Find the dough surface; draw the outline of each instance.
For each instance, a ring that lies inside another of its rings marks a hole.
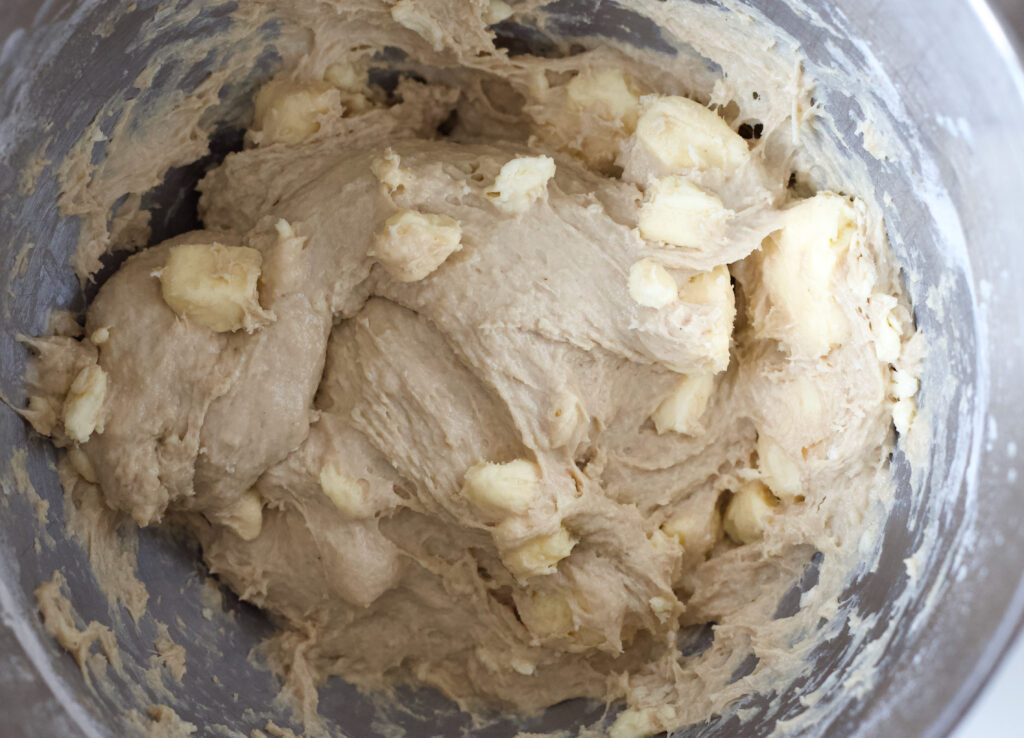
[[[916,381],[891,369],[915,332],[878,214],[856,197],[810,190],[792,171],[809,118],[793,117],[809,93],[773,100],[743,90],[738,113],[708,94],[700,71],[681,79],[658,67],[658,55],[605,47],[557,60],[496,51],[488,22],[504,15],[504,3],[368,2],[323,24],[313,2],[275,9],[292,23],[318,29],[318,36],[258,93],[245,149],[230,155],[200,183],[202,228],[133,254],[102,287],[87,312],[84,339],[37,338],[28,418],[69,452],[75,470],[140,525],[181,524],[199,539],[209,568],[243,598],[267,610],[281,627],[268,652],[308,717],[316,713],[316,687],[333,674],[372,690],[407,683],[435,686],[466,709],[532,712],[575,696],[628,703],[611,735],[643,735],[703,720],[750,690],[798,675],[818,620],[833,612],[841,584],[888,493],[894,405],[911,424]],[[779,604],[819,553],[822,583],[805,595],[800,612],[782,617]],[[394,87],[369,72],[384,40],[406,52]],[[744,105],[755,105],[763,135],[743,139]],[[710,623],[715,643],[702,651],[687,644]],[[730,678],[753,655],[760,659],[746,681]]]

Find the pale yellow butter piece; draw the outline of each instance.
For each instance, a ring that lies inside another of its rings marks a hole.
[[[703,336],[706,343],[706,353],[711,360],[711,366],[717,371],[724,370],[729,364],[730,345],[736,313],[735,296],[728,267],[720,265],[709,271],[697,274],[682,285],[679,291],[679,299],[684,303],[708,306],[716,309],[715,318],[710,328]]]
[[[253,128],[260,133],[260,144],[282,143],[292,145],[302,143],[320,130],[321,119],[331,111],[332,92],[336,98],[335,88],[327,81],[315,81],[299,83],[283,80],[272,80],[263,86],[255,97],[254,108]]]
[[[109,328],[103,327],[94,331],[90,336],[90,340],[94,345],[99,346],[105,343],[109,340],[110,333]]]
[[[902,351],[902,323],[896,309],[898,304],[897,298],[891,295],[877,294],[871,296],[870,303],[870,312],[871,330],[877,357],[882,363],[893,363],[897,361]]]
[[[807,427],[819,425],[825,416],[825,403],[818,383],[812,378],[805,376],[797,376],[785,385],[784,401],[789,409],[791,422]]]
[[[485,514],[500,517],[510,514],[520,514],[526,512],[539,492],[541,476],[540,467],[535,463],[525,459],[518,459],[505,463],[482,462],[470,467],[465,475],[461,494]]]
[[[81,369],[72,382],[63,407],[63,420],[65,431],[70,439],[78,443],[85,443],[92,434],[103,430],[102,414],[108,386],[108,377],[106,372],[95,363]]]
[[[701,419],[707,407],[714,388],[714,376],[710,372],[682,377],[673,391],[659,406],[651,417],[659,435],[670,431],[683,434],[695,435],[703,429]]]
[[[230,529],[240,538],[245,541],[251,541],[257,538],[262,531],[263,513],[263,500],[254,490],[248,490],[241,495],[231,507],[212,516],[215,522]]]
[[[510,551],[502,554],[502,559],[508,569],[518,578],[554,573],[559,562],[569,556],[577,541],[563,525],[555,533],[537,537]]]
[[[593,70],[584,70],[570,80],[566,86],[567,99],[570,105],[580,111],[585,111],[604,120],[618,122],[626,132],[632,132],[635,128],[639,115],[639,98],[630,79],[618,68],[602,68]]]
[[[355,66],[349,63],[333,63],[327,67],[324,73],[324,80],[339,89],[349,91],[358,91],[364,88],[366,83],[366,76],[358,71]]]
[[[643,306],[658,309],[662,308],[676,301],[678,296],[678,288],[677,283],[665,267],[650,259],[642,259],[631,266],[628,279],[628,289],[630,297],[637,303]]]
[[[787,210],[784,215],[784,227],[763,242],[762,285],[770,304],[766,314],[755,314],[755,328],[766,337],[776,339],[795,356],[809,358],[823,356],[847,337],[850,326],[834,295],[837,273],[848,252],[856,227],[856,213],[846,198],[827,193],[817,195]]]
[[[892,388],[896,401],[893,410],[893,420],[896,431],[902,435],[908,433],[917,415],[917,403],[915,397],[919,388],[919,379],[912,373],[905,370],[895,370],[893,374],[893,383]]]
[[[524,624],[529,631],[539,638],[550,638],[563,637],[569,634],[574,628],[574,619],[571,606],[567,598],[559,592],[539,591],[534,591],[521,601],[517,609]]]
[[[917,392],[919,388],[919,380],[913,373],[906,370],[895,370],[892,375],[893,383],[893,392],[897,398],[913,397]]]
[[[554,176],[556,168],[554,160],[547,156],[536,156],[532,157],[519,157],[506,162],[502,167],[488,195],[499,209],[510,214],[520,214],[526,212],[533,204],[547,195],[547,183]]]
[[[799,465],[772,438],[763,433],[758,436],[757,446],[758,456],[758,468],[762,479],[775,496],[787,501],[792,501],[797,497],[803,494],[803,483]]]
[[[702,190],[683,176],[675,175],[655,180],[647,189],[644,202],[639,210],[638,225],[641,234],[645,239],[664,242],[675,246],[698,249],[711,245],[721,236],[727,212],[719,198]]]
[[[725,265],[719,265],[708,271],[699,273],[690,278],[680,289],[680,299],[688,303],[710,305],[720,305],[728,312],[734,312],[735,306],[735,298],[728,269]]]
[[[434,272],[453,253],[461,249],[461,225],[457,220],[445,215],[424,213],[413,210],[403,210],[386,219],[382,230],[378,233],[371,253],[391,276],[400,282],[412,282],[422,280]]]
[[[550,84],[543,71],[529,77],[531,103],[528,107],[529,113],[541,126],[540,135],[550,144],[578,156],[591,167],[607,174],[615,174],[615,163],[627,138],[635,131],[640,109],[640,96],[643,86],[619,67],[586,67],[566,82]]]
[[[339,90],[339,99],[345,108],[347,112],[358,113],[363,112],[371,108],[372,104],[367,96],[368,92],[367,78],[366,74],[357,70],[355,66],[349,63],[334,63],[327,67],[324,74],[324,80]]]
[[[483,19],[486,25],[493,25],[506,20],[513,15],[513,10],[511,6],[502,0],[489,0],[488,4],[484,12]]]
[[[371,165],[371,171],[384,187],[392,193],[405,187],[408,182],[408,175],[400,166],[400,157],[389,149],[383,157],[374,159]]]
[[[368,488],[366,483],[352,477],[344,472],[336,462],[329,461],[322,466],[319,476],[319,482],[322,490],[338,509],[347,517],[354,519],[371,517],[375,512],[367,496]]]
[[[723,530],[735,542],[739,544],[751,543],[761,539],[778,502],[763,483],[755,480],[744,483],[733,495],[726,508],[723,518]]]
[[[699,508],[693,507],[675,515],[662,524],[661,531],[675,539],[688,555],[702,556],[709,552],[722,535],[722,521],[716,502]]]
[[[608,738],[644,738],[664,731],[666,726],[671,726],[677,722],[675,709],[670,705],[663,705],[658,707],[625,709],[619,714],[608,732]]]
[[[77,446],[72,446],[67,449],[68,459],[71,465],[78,474],[86,481],[93,484],[97,483],[98,478],[94,468],[90,460],[83,450]]]
[[[527,676],[532,676],[536,670],[536,666],[534,663],[514,657],[509,660],[509,664],[513,670],[522,675]]]
[[[893,409],[893,422],[896,430],[899,434],[904,435],[908,433],[917,415],[917,404],[915,399],[911,397],[902,397],[897,400]]]
[[[717,113],[690,99],[678,96],[648,97],[642,100],[643,110],[638,121],[635,135],[638,142],[666,168],[675,171],[690,169],[705,170],[713,168],[733,171],[749,159],[749,146]]]
[[[165,268],[155,274],[160,278],[163,299],[181,318],[217,332],[235,331],[244,328],[250,332],[268,317],[259,304],[258,285],[262,264],[262,254],[255,249],[217,244],[182,244],[171,248]]]

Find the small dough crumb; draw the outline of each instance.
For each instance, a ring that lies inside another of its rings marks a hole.
[[[55,572],[51,580],[40,585],[34,592],[45,627],[57,640],[63,648],[75,658],[87,683],[91,682],[90,669],[101,674],[107,662],[119,672],[122,667],[117,642],[110,628],[95,621],[89,622],[84,629],[79,629],[77,615],[64,592],[68,584],[59,572]],[[99,646],[101,654],[92,653],[93,644]]]

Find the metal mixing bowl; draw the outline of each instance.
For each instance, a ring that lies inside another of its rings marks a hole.
[[[1024,179],[1024,74],[1009,27],[1024,28],[1024,5],[1008,0],[1000,10],[977,0],[934,0],[928,4],[847,0],[816,5],[831,31],[777,0],[748,1],[800,41],[811,65],[823,69],[844,58],[838,76],[860,73],[865,96],[890,84],[906,110],[893,124],[899,135],[915,142],[909,159],[894,166],[860,153],[886,201],[887,228],[906,270],[919,324],[931,341],[921,399],[933,425],[932,452],[913,478],[901,453],[894,460],[901,494],[886,527],[880,565],[850,585],[862,613],[879,613],[897,625],[877,664],[879,679],[867,689],[847,694],[809,734],[915,736],[945,735],[971,702],[1016,634],[1024,609],[1024,520],[1016,458],[1024,433],[1020,410],[1024,323],[1024,231],[1019,225]],[[205,735],[229,735],[223,725],[242,732],[288,718],[272,705],[278,682],[246,661],[249,649],[270,631],[260,613],[225,594],[223,612],[200,596],[203,576],[195,551],[153,530],[140,534],[139,574],[151,593],[150,609],[188,649],[188,675],[167,694],[156,693],[138,678],[152,654],[155,626],[150,615],[134,624],[123,610],[109,607],[91,574],[84,548],[65,532],[54,450],[7,407],[0,407],[0,715],[4,734],[26,736],[121,735],[118,698],[138,706],[169,701]],[[6,400],[20,407],[25,354],[15,335],[44,333],[51,308],[81,310],[86,301],[67,263],[77,239],[78,223],[57,213],[55,167],[106,102],[125,92],[160,44],[217,31],[230,21],[231,4],[109,0],[1,0],[0,19],[0,390]],[[72,659],[43,632],[31,592],[57,569],[64,573],[78,614],[114,626],[125,662],[125,677],[111,673],[112,693],[90,690]],[[642,43],[651,30],[606,0],[561,0],[553,7],[565,36],[604,33]],[[210,160],[176,170],[150,195],[155,241],[189,225],[195,199],[182,195]],[[430,692],[404,693],[409,713],[392,716],[413,736],[452,735],[469,728],[469,721]],[[337,679],[322,690],[322,711],[350,737],[377,735],[374,704]],[[795,691],[743,726],[716,718],[686,735],[765,735],[777,719],[802,711]],[[840,636],[819,648],[808,686],[848,690],[840,678],[858,648]],[[824,78],[818,94],[835,118],[841,135],[854,142],[858,100],[830,87],[836,78]],[[27,448],[30,481],[51,507],[43,525],[5,467],[13,449]],[[600,707],[568,702],[523,727],[550,730],[596,720]],[[199,11],[155,42],[138,43],[138,30],[159,12],[168,18],[198,6]],[[909,582],[904,561],[920,549],[929,551],[915,583]],[[500,721],[475,735],[512,735],[511,723]],[[23,172],[43,164],[35,189],[24,188]],[[207,71],[201,63],[178,79],[197,79]],[[24,243],[34,244],[23,263],[18,258]]]

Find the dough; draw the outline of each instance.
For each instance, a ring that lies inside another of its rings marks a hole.
[[[209,568],[241,596],[270,612],[282,629],[270,646],[271,658],[310,717],[317,707],[314,687],[333,674],[373,690],[408,682],[435,686],[468,710],[535,711],[573,696],[627,701],[611,735],[644,735],[703,719],[755,685],[798,674],[817,613],[776,620],[772,615],[817,551],[825,554],[822,597],[833,598],[887,489],[894,402],[904,402],[900,423],[913,421],[913,376],[894,384],[892,366],[914,331],[876,212],[858,198],[790,186],[794,152],[792,100],[764,108],[763,137],[745,141],[736,112],[682,95],[651,59],[606,48],[555,61],[497,53],[486,23],[512,12],[505,4],[402,1],[320,24],[316,3],[279,11],[321,35],[259,92],[245,150],[230,155],[200,183],[203,228],[134,254],[103,286],[87,312],[84,339],[36,339],[27,418],[69,452],[75,470],[142,526],[179,523],[199,539]],[[408,52],[394,90],[369,83],[367,50],[331,42],[365,28]],[[687,634],[716,623],[714,647],[688,653]],[[751,653],[761,659],[746,685],[729,677]]]

